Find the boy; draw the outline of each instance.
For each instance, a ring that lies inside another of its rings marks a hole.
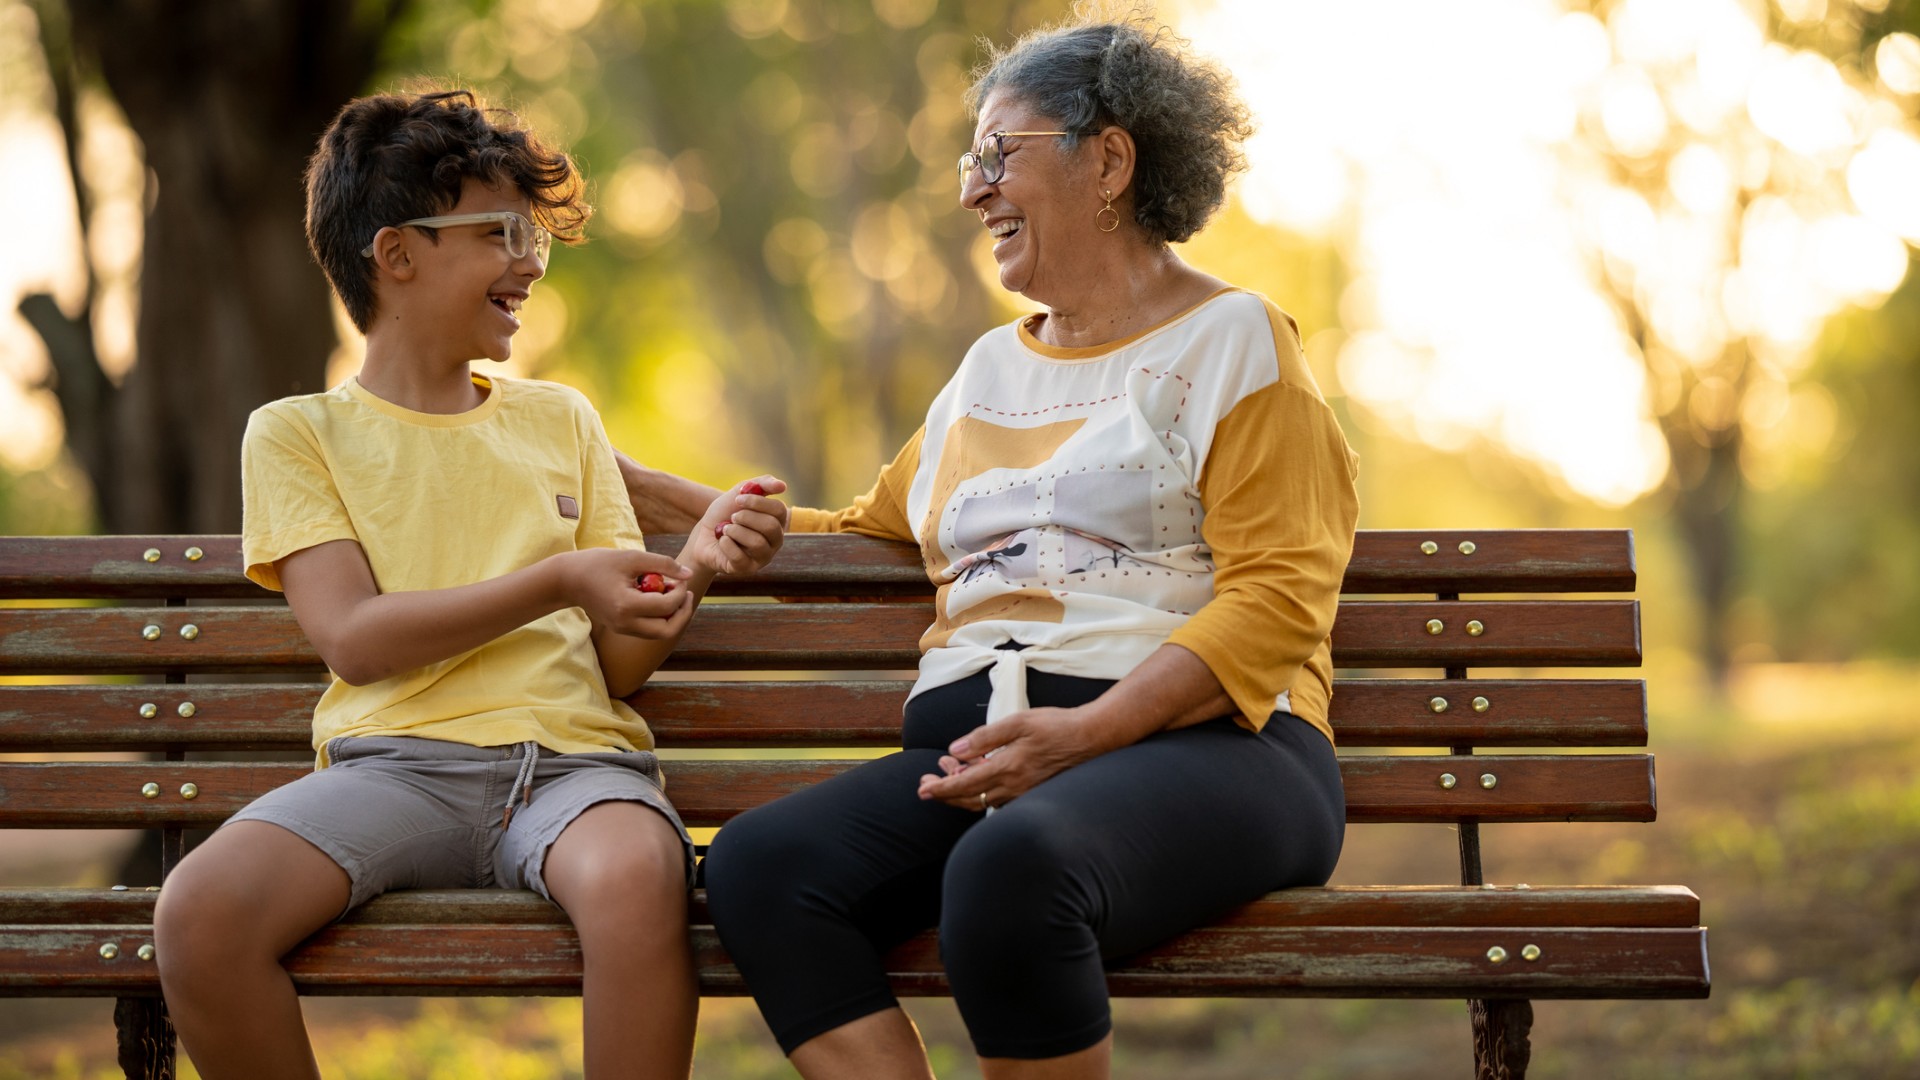
[[[464,92],[367,97],[347,104],[322,137],[307,174],[309,244],[368,345],[360,375],[334,391],[272,403],[255,412],[246,435],[244,552],[249,577],[280,590],[334,677],[315,712],[319,770],[250,804],[183,862],[164,887],[155,918],[160,978],[181,1040],[204,1078],[318,1075],[293,986],[278,958],[348,909],[388,889],[487,886],[536,889],[568,912],[583,947],[587,1075],[687,1076],[698,996],[685,924],[692,844],[663,791],[646,724],[619,699],[637,689],[673,648],[713,575],[763,566],[779,545],[786,509],[775,500],[734,490],[714,500],[677,561],[646,553],[599,418],[580,394],[555,384],[487,377],[469,369],[472,358],[508,359],[521,305],[545,269],[552,229],[571,242],[589,214],[572,161]]]

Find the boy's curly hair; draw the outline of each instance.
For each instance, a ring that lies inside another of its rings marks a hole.
[[[411,219],[445,213],[458,202],[465,179],[515,188],[531,200],[534,222],[567,243],[577,243],[592,208],[584,201],[584,182],[569,155],[544,144],[507,110],[489,109],[471,90],[373,95],[348,102],[324,132],[306,170],[306,232],[310,248],[357,327],[365,333],[375,314],[373,262],[360,254],[380,228]]]

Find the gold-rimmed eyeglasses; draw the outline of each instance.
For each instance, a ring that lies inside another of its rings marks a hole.
[[[956,167],[964,189],[969,175],[975,168],[979,169],[983,182],[989,184],[998,183],[1005,175],[1006,150],[1004,146],[1004,138],[1015,137],[1072,136],[1080,133],[1065,131],[996,131],[985,134],[976,147],[960,156]]]
[[[551,234],[519,213],[511,211],[493,212],[422,217],[401,222],[392,227],[401,228],[410,226],[432,228],[472,224],[499,224],[502,229],[507,252],[512,259],[524,258],[530,249],[544,266],[548,263],[552,239]],[[372,242],[359,253],[365,258],[374,255]]]

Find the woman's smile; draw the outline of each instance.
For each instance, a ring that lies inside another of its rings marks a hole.
[[[1007,242],[1019,233],[1025,224],[1025,219],[1017,217],[1004,217],[988,222],[988,232],[995,238],[994,250],[997,257],[1006,246]]]

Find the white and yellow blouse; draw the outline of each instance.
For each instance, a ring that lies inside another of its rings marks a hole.
[[[1166,642],[1186,647],[1206,662],[1238,707],[1240,724],[1257,731],[1275,709],[1292,712],[1332,739],[1327,717],[1332,677],[1329,637],[1357,520],[1356,459],[1309,372],[1292,319],[1262,296],[1230,288],[1159,325],[1117,342],[1080,350],[1046,346],[1029,329],[1038,316],[990,331],[975,343],[915,434],[865,495],[843,511],[795,510],[794,531],[847,531],[916,542],[937,588],[935,621],[921,640],[923,656],[914,694],[992,668],[991,721],[1026,707],[1025,670],[1118,680]]]

